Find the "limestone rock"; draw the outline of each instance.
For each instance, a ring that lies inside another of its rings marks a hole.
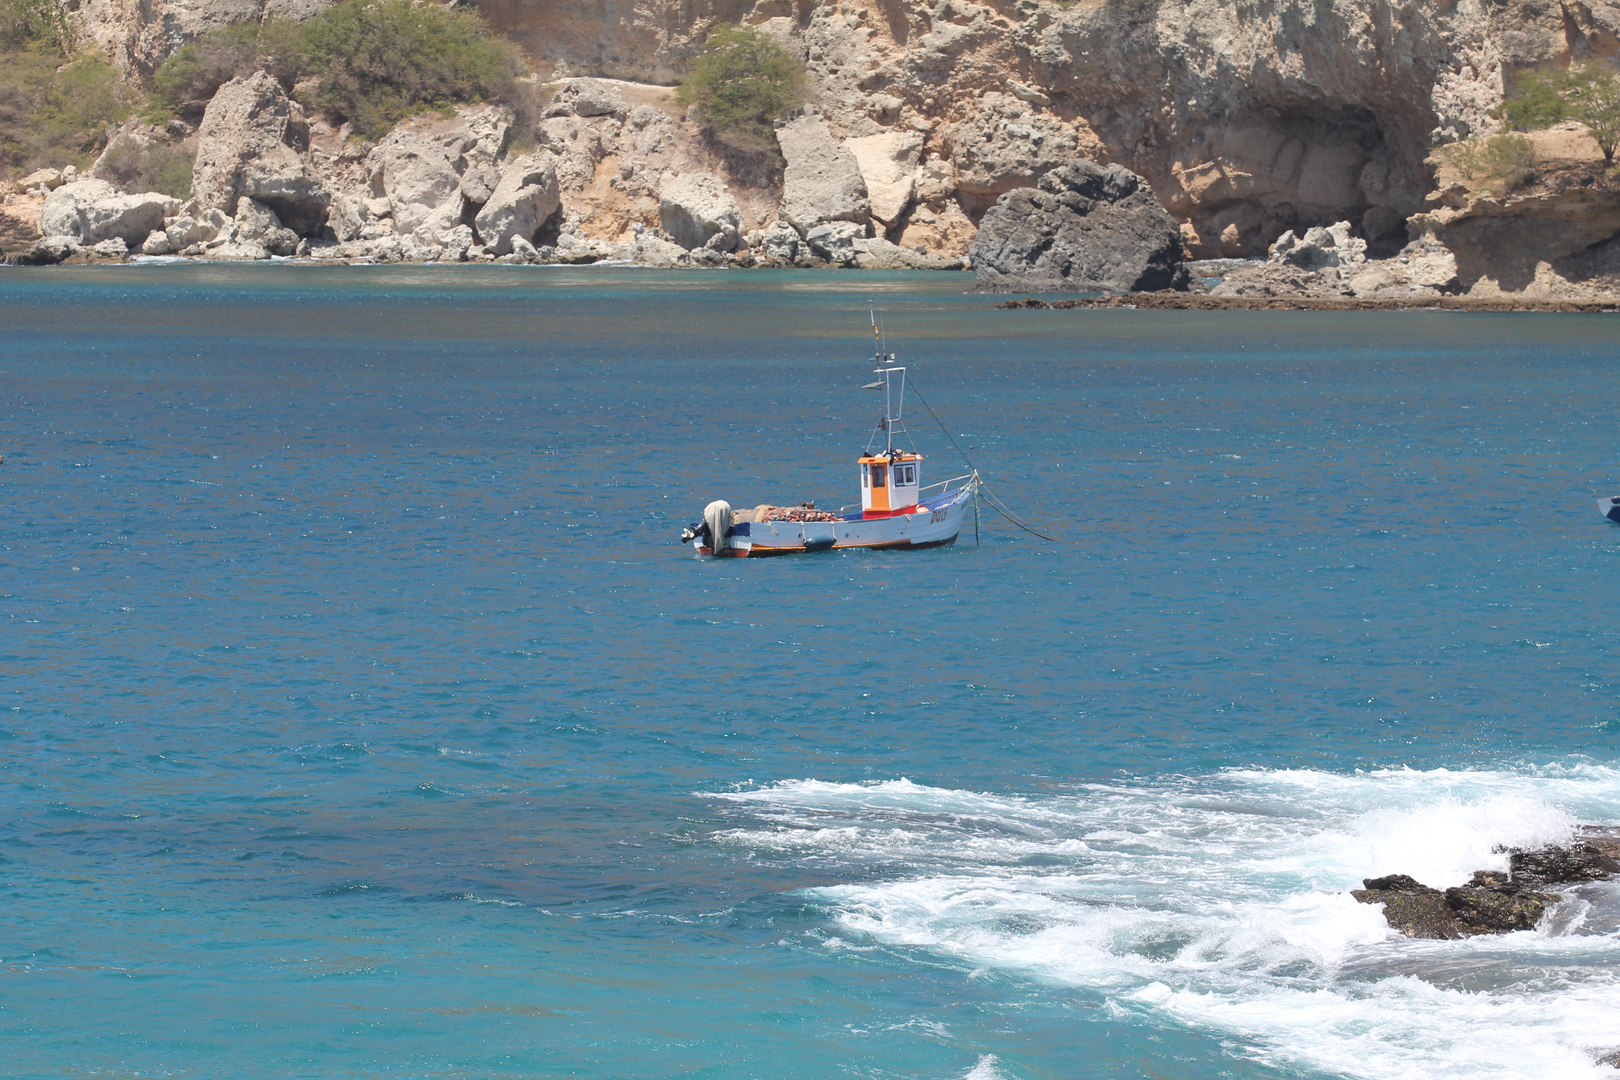
[[[1313,227],[1307,230],[1302,237],[1296,237],[1292,230],[1284,232],[1272,246],[1268,261],[1296,266],[1312,271],[1330,267],[1349,266],[1365,262],[1366,240],[1352,236],[1350,222],[1342,221],[1328,227]]]
[[[1098,149],[1094,139],[1083,143],[1077,127],[1012,95],[992,90],[977,98],[972,111],[965,119],[947,127],[945,134],[951,147],[958,188],[986,199],[1036,182],[1040,177]]]
[[[571,115],[581,117],[612,116],[623,117],[631,111],[622,92],[610,83],[594,79],[577,79],[568,83],[555,95],[553,108],[547,111],[552,115]]]
[[[373,190],[387,197],[396,231],[401,235],[412,233],[441,205],[460,192],[461,179],[441,145],[415,137],[414,131],[401,127],[391,132],[372,152],[367,161]]]
[[[805,236],[805,243],[816,255],[838,266],[854,266],[856,261],[855,241],[865,238],[866,228],[862,225],[845,221],[835,221],[816,226],[808,230]]]
[[[76,237],[57,235],[45,235],[38,240],[20,261],[27,265],[51,265],[59,263],[72,256],[80,247]]]
[[[171,248],[176,251],[182,251],[196,244],[203,244],[215,239],[231,222],[217,207],[206,210],[194,207],[196,214],[184,213],[166,223],[165,232]]]
[[[367,222],[367,209],[365,201],[354,195],[339,195],[334,197],[328,207],[327,226],[340,244],[351,241],[359,237]]]
[[[659,217],[662,227],[678,245],[688,250],[713,245],[719,250],[730,252],[737,247],[741,213],[736,199],[716,175],[706,172],[696,172],[666,178],[660,185]]]
[[[865,182],[854,154],[835,138],[826,122],[817,115],[803,115],[777,130],[777,139],[785,162],[781,216],[802,232],[822,223],[838,221],[865,223],[870,217],[871,210]]]
[[[496,256],[511,253],[513,237],[520,236],[531,242],[539,228],[560,205],[556,168],[549,154],[529,154],[510,161],[502,168],[500,183],[475,218],[476,231],[486,248]]]
[[[923,141],[918,133],[907,131],[891,131],[849,140],[845,143],[855,158],[868,192],[872,217],[890,227],[898,222],[916,194],[920,160]]]
[[[1103,166],[1082,160],[1043,176],[1038,189],[1022,188],[1002,196],[983,218],[970,254],[981,289],[993,291],[1147,291],[1188,288],[1190,278],[1184,264],[1180,231],[1142,178],[1119,165]]]
[[[283,224],[301,236],[318,232],[324,223],[330,193],[305,159],[310,131],[299,107],[288,99],[274,79],[262,71],[244,78],[236,78],[220,87],[206,109],[198,132],[198,149],[193,178],[193,196],[206,206],[215,207],[234,218],[241,197],[253,198],[274,209]]]
[[[274,210],[254,198],[244,198],[239,201],[236,219],[236,238],[239,242],[256,244],[274,255],[289,256],[296,250],[299,240],[297,235],[282,225]]]
[[[1242,298],[1341,296],[1345,293],[1336,271],[1317,272],[1282,263],[1265,263],[1237,268],[1224,275],[1224,279],[1209,292],[1212,296]]]
[[[1436,296],[1456,290],[1457,284],[1457,263],[1454,255],[1436,241],[1427,238],[1410,244],[1391,259],[1369,260],[1343,271],[1348,289],[1356,297],[1391,297]]]
[[[791,225],[781,220],[773,223],[761,233],[758,244],[761,253],[768,258],[790,264],[795,262],[798,258],[802,241],[798,231]]]
[[[13,186],[17,192],[23,192],[39,189],[51,192],[65,183],[61,171],[51,168],[43,168],[29,174],[14,182]]]
[[[901,269],[960,270],[964,268],[964,262],[961,258],[950,259],[924,252],[907,249],[893,243],[882,237],[853,240],[856,265],[863,269]]]
[[[417,117],[397,125],[368,156],[366,164],[373,200],[370,217],[392,216],[398,236],[409,235],[455,194],[466,197],[476,204],[488,200],[498,179],[494,164],[505,149],[510,136],[512,113],[503,106],[465,107],[446,119],[434,116]]]
[[[630,258],[635,262],[646,266],[667,268],[691,264],[687,249],[681,245],[662,238],[650,231],[645,231],[637,235],[632,247]]]
[[[500,174],[499,169],[492,165],[471,165],[461,178],[461,193],[466,200],[475,205],[481,205],[487,201],[499,184]]]
[[[475,240],[471,230],[465,223],[466,209],[463,198],[458,194],[445,202],[432,212],[410,236],[415,245],[441,249],[445,249],[459,245],[463,253]],[[468,228],[466,244],[461,244],[457,229]],[[462,261],[458,259],[448,261]]]
[[[169,240],[165,230],[153,230],[141,245],[140,250],[142,254],[152,256],[159,256],[171,254],[175,249]]]
[[[45,236],[72,236],[85,247],[116,238],[128,245],[139,245],[155,229],[161,229],[166,215],[179,206],[178,201],[158,193],[119,195],[107,181],[85,179],[62,185],[48,194],[41,214],[40,231]]]

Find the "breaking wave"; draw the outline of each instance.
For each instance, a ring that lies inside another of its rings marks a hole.
[[[1273,1066],[1371,1078],[1560,1078],[1614,1075],[1594,1059],[1620,1045],[1612,1018],[1620,1013],[1620,882],[1569,889],[1537,931],[1457,941],[1413,941],[1388,929],[1379,910],[1347,895],[1366,876],[1406,872],[1437,888],[1464,882],[1475,869],[1506,869],[1503,849],[1568,841],[1576,824],[1620,820],[1620,769],[1591,764],[1500,771],[1392,770],[1355,773],[1243,770],[1153,782],[1085,785],[1059,795],[1010,795],[932,788],[901,779],[865,784],[796,780],[716,795],[740,821],[713,839],[764,857],[818,865],[846,883],[808,890],[827,915],[827,948],[878,947],[1012,975],[1097,998],[1122,1021],[1178,1025],[1219,1035],[1243,1055]]]

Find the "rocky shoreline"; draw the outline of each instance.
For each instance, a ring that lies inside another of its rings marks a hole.
[[[1566,300],[1523,298],[1487,298],[1463,296],[1443,296],[1400,298],[1246,297],[1232,297],[1190,293],[1158,292],[1102,295],[1051,300],[1028,297],[1010,300],[994,306],[1009,310],[1134,309],[1173,310],[1370,311],[1423,310],[1509,312],[1620,313],[1620,298],[1609,300]]]

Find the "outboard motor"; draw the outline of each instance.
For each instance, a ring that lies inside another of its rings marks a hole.
[[[710,540],[709,546],[716,555],[730,548],[732,532],[732,510],[728,502],[717,499],[706,506],[704,512],[704,525],[709,534]]]

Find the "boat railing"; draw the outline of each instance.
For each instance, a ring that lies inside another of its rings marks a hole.
[[[964,486],[975,477],[976,473],[970,473],[930,485],[919,489],[919,502],[925,493],[938,489],[942,495],[951,489],[950,485],[954,484]]]
[[[970,473],[920,488],[918,498],[919,505],[926,502],[930,496],[926,493],[937,492],[935,496],[947,494],[954,490],[960,490],[976,479],[978,473]],[[861,504],[847,504],[838,508],[838,514],[842,516],[862,509]],[[955,489],[951,485],[957,485]]]

